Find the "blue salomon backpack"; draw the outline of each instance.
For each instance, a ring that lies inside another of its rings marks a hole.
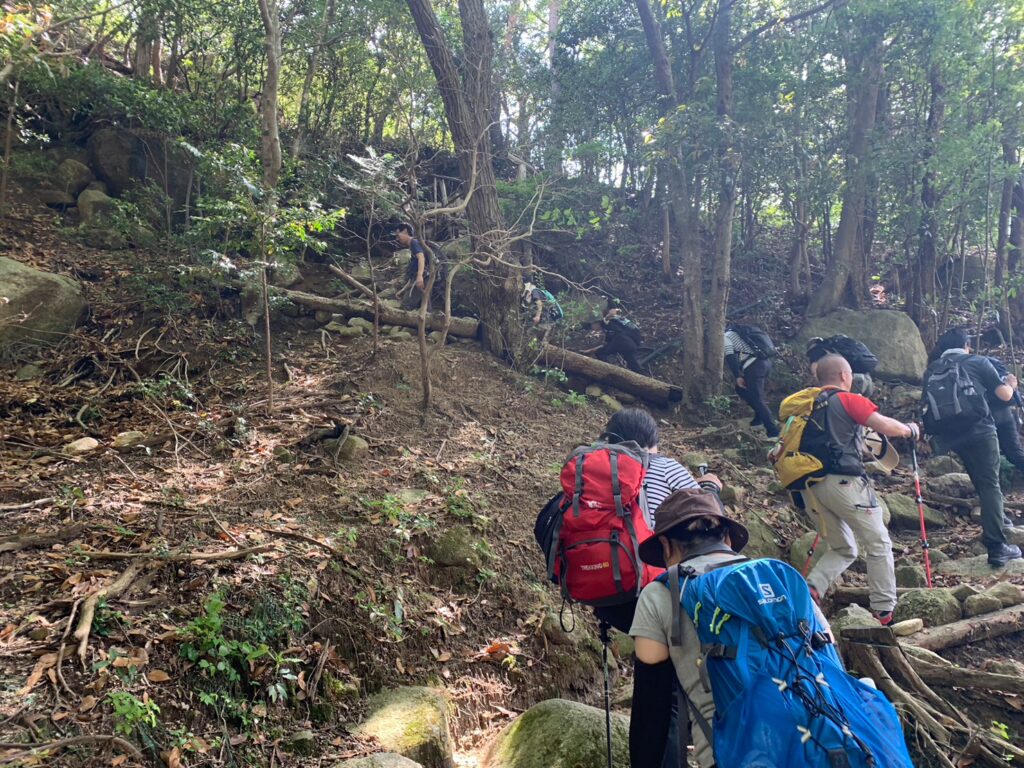
[[[702,647],[701,679],[711,688],[716,710],[711,728],[690,703],[706,736],[710,729],[717,768],[913,768],[896,711],[882,693],[847,673],[814,607],[806,582],[794,568],[779,560],[761,559],[731,563],[700,575],[682,564],[661,577],[673,592],[673,644],[682,644],[682,610],[694,622]]]

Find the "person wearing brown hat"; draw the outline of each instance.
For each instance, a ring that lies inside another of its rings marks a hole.
[[[660,766],[669,734],[671,703],[677,679],[691,703],[709,723],[713,719],[714,707],[711,693],[701,682],[699,672],[700,642],[692,623],[683,621],[683,643],[677,647],[671,644],[673,617],[671,593],[664,583],[652,582],[641,593],[630,632],[635,642],[634,692],[630,725],[630,757],[632,767]],[[715,494],[702,489],[676,490],[659,506],[654,534],[639,545],[639,554],[643,561],[657,567],[672,567],[684,561],[699,574],[724,564],[745,559],[739,553],[749,541],[748,529],[724,514]],[[715,764],[712,746],[702,731],[696,728],[693,732],[695,756],[701,768],[710,768]]]

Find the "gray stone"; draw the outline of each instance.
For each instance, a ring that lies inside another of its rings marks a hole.
[[[112,447],[118,450],[123,450],[132,448],[140,444],[146,439],[146,435],[142,432],[133,430],[131,431],[125,431],[117,434],[112,443]]]
[[[316,737],[312,730],[305,729],[296,732],[284,739],[284,746],[285,750],[291,753],[304,756],[312,755],[316,750]]]
[[[87,454],[97,450],[100,446],[99,442],[95,439],[91,437],[83,437],[68,443],[64,448],[65,453],[72,456],[79,456]]]
[[[896,582],[898,587],[914,588],[927,587],[927,580],[925,570],[923,567],[915,565],[903,565],[896,567],[895,572]]]
[[[964,578],[981,579],[989,578],[996,574],[1003,575],[1024,575],[1024,560],[1018,559],[1009,561],[1003,568],[995,568],[987,563],[987,554],[980,554],[973,557],[950,560],[935,567],[935,572],[940,574]],[[984,552],[984,546],[979,547]]]
[[[1010,607],[1024,603],[1024,593],[1018,585],[1008,582],[1000,582],[985,590],[982,594],[996,598],[1000,600],[1002,607]]]
[[[338,453],[338,457],[343,460],[351,460],[363,457],[369,452],[369,445],[365,439],[353,434],[349,434]]]
[[[746,497],[746,489],[737,486],[729,485],[724,485],[720,492],[720,497],[722,501],[728,504],[742,504]]]
[[[904,621],[909,619],[918,618],[922,619],[927,627],[933,627],[959,620],[962,616],[962,611],[960,603],[950,590],[941,588],[925,589],[913,589],[900,595],[894,613],[894,621]]]
[[[376,754],[365,757],[347,760],[334,764],[334,768],[422,768],[421,764],[396,753],[389,752]]]
[[[385,750],[396,753],[421,764],[425,768],[453,768],[452,742],[448,721],[448,702],[442,692],[432,688],[420,687],[401,687],[386,690],[372,697],[368,703],[366,719],[356,728],[356,735],[365,738],[375,738]]]
[[[825,337],[840,333],[845,334],[866,344],[880,360],[874,376],[883,379],[896,379],[912,383],[920,382],[927,364],[927,351],[918,329],[907,313],[891,310],[861,310],[839,309],[823,317],[809,319],[801,329],[791,345],[794,349],[805,349],[810,338],[817,336]]]
[[[42,378],[43,372],[39,366],[34,364],[26,364],[17,369],[14,375],[15,380],[24,381],[36,380]]]
[[[87,165],[74,159],[66,159],[57,167],[56,182],[57,186],[69,194],[76,197],[95,179]]]
[[[940,495],[961,498],[969,498],[976,495],[974,488],[969,476],[965,473],[959,472],[952,472],[940,476],[928,478],[926,482],[928,490]]]
[[[436,344],[441,342],[444,335],[443,332],[439,330],[430,332],[427,337],[429,341]]]
[[[585,389],[585,394],[589,397],[596,398],[600,398],[604,393],[603,389],[599,386],[595,384],[589,384]]]
[[[410,332],[402,330],[398,332],[390,334],[389,338],[391,338],[400,341],[411,341],[415,338]]]
[[[605,714],[602,710],[579,703],[560,699],[549,699],[534,706],[507,726],[487,748],[479,768],[594,768],[607,765],[605,726]],[[628,739],[628,717],[613,712],[612,717],[612,768],[629,768]]]
[[[90,190],[99,191],[104,194],[109,195],[109,189],[108,185],[104,182],[98,180],[94,180],[87,185],[85,189]]]
[[[898,637],[907,637],[923,630],[924,626],[923,620],[917,618],[891,624],[891,628],[894,634]]]
[[[58,189],[43,188],[35,191],[35,195],[38,200],[45,205],[56,208],[66,208],[76,206],[76,198],[64,190]]]
[[[883,497],[887,507],[891,514],[890,527],[905,530],[920,530],[920,517],[916,500],[903,494],[891,493]],[[944,527],[948,525],[949,521],[945,514],[935,509],[925,505],[925,519],[927,527]]]
[[[373,322],[363,317],[354,316],[347,319],[347,325],[353,327],[360,327],[368,331],[373,330]]]
[[[817,537],[817,532],[812,531],[803,534],[790,545],[789,556],[789,563],[802,573],[808,560],[808,553],[811,549]],[[808,569],[815,566],[829,546],[821,539],[814,550]]]
[[[281,260],[275,263],[269,274],[269,281],[273,286],[283,288],[289,288],[302,281],[303,277],[297,265],[291,261]]]
[[[72,331],[86,307],[80,284],[66,277],[41,271],[7,257],[0,257],[0,352],[15,342],[34,344],[56,344]]]
[[[606,393],[598,398],[600,402],[606,406],[610,411],[616,412],[622,409],[623,405],[614,397]]]
[[[930,476],[939,476],[954,473],[960,473],[964,472],[963,464],[955,457],[951,455],[940,455],[932,458],[926,462],[924,467]],[[932,482],[929,478],[928,483]]]
[[[950,558],[944,551],[936,548],[930,548],[929,553],[930,561],[933,566],[942,563],[948,562]]]
[[[951,589],[954,596],[962,603],[970,596],[980,594],[980,591],[975,587],[969,584],[961,584]]]
[[[480,557],[478,550],[479,536],[465,526],[459,525],[454,525],[444,531],[438,536],[427,544],[423,552],[439,567],[466,567],[476,569],[480,566]]]
[[[120,250],[127,247],[128,241],[124,234],[116,229],[108,227],[96,226],[88,226],[83,229],[83,238],[86,244],[93,248],[104,250]]]
[[[1004,607],[999,597],[991,594],[982,593],[977,595],[973,595],[966,598],[963,603],[963,612],[965,617],[971,617],[1000,610]]]
[[[166,135],[151,131],[109,127],[95,132],[88,140],[89,164],[98,179],[106,183],[112,195],[119,197],[129,188],[141,182],[152,181],[156,187],[167,192],[172,201],[174,211],[183,211],[194,179],[195,157]]]
[[[360,326],[344,326],[333,322],[325,326],[324,329],[342,338],[355,338],[363,335],[364,329]]]
[[[990,658],[982,661],[981,666],[982,671],[1012,676],[1018,678],[1024,677],[1024,665],[1020,662],[1009,659],[994,659]]]
[[[80,221],[84,224],[95,224],[100,220],[109,216],[117,208],[114,199],[97,190],[84,189],[78,196],[77,202],[80,216]]]
[[[743,554],[750,558],[771,558],[782,559],[783,551],[777,540],[777,535],[776,531],[756,516],[752,514],[737,513],[736,515],[748,530],[750,536],[747,546],[743,549]]]
[[[835,613],[829,620],[830,627],[836,640],[842,643],[842,630],[849,628],[872,628],[880,626],[876,618],[865,608],[856,604],[851,604]]]

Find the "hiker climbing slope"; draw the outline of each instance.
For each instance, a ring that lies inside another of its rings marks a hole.
[[[982,540],[988,552],[988,563],[999,568],[1010,560],[1022,557],[1021,549],[1008,541],[1007,529],[1013,525],[1004,514],[1004,503],[999,474],[1000,462],[998,436],[987,397],[992,396],[1003,402],[1010,402],[1017,387],[1017,378],[1010,373],[1003,380],[987,358],[971,354],[967,332],[958,327],[945,332],[939,339],[930,356],[931,361],[925,373],[922,395],[922,413],[926,431],[933,437],[936,449],[941,452],[953,451],[960,457],[980,499],[981,508]]]
[[[822,386],[801,391],[783,401],[779,414],[787,419],[779,448],[773,455],[776,471],[790,489],[799,490],[819,533],[830,547],[806,577],[815,599],[820,599],[863,550],[866,559],[870,608],[882,625],[891,623],[897,596],[891,540],[883,520],[883,512],[864,466],[866,427],[888,437],[907,437],[917,440],[920,434],[917,425],[903,423],[880,414],[877,406],[865,397],[851,392],[853,374],[849,364],[841,355],[829,354],[818,361],[817,376]],[[788,415],[792,402],[799,399],[812,403],[798,446],[790,445],[787,438],[796,421]],[[787,465],[809,457],[816,461],[808,465],[809,473],[792,482]]]
[[[639,373],[643,372],[637,356],[642,339],[642,334],[638,325],[623,315],[620,308],[612,308],[607,311],[601,320],[593,324],[592,329],[604,331],[605,341],[603,345],[584,350],[582,354],[592,354],[600,360],[610,363],[618,357],[622,358],[629,370]]]
[[[725,361],[735,379],[736,393],[754,409],[755,416],[750,426],[764,426],[768,437],[777,437],[778,429],[771,411],[765,401],[765,385],[772,366],[772,358],[775,352],[771,339],[765,332],[754,326],[734,324],[725,331],[724,351]]]
[[[838,334],[827,338],[815,337],[809,341],[806,353],[812,376],[816,376],[817,364],[827,354],[837,354],[845,358],[850,365],[853,372],[852,392],[869,397],[873,394],[874,386],[871,375],[878,364],[878,359],[863,343],[842,334]]]
[[[1024,449],[1021,445],[1019,416],[1024,403],[1019,392],[1015,388],[1010,401],[1003,401],[991,391],[985,393],[996,428],[999,447],[1001,454],[1024,475]],[[989,356],[988,359],[1005,385],[1010,378],[1010,373],[1004,364],[997,358]]]
[[[831,766],[910,768],[911,764],[896,711],[882,694],[845,673],[832,641],[831,630],[798,573],[786,563],[770,559],[748,560],[740,554],[750,537],[745,527],[724,515],[710,493],[684,489],[669,496],[661,507],[654,535],[640,546],[640,557],[651,566],[668,568],[668,573],[643,589],[630,634],[634,637],[636,659],[630,728],[630,762],[634,768],[659,766],[670,731],[668,712],[675,679],[680,683],[691,724],[696,760],[701,768],[746,768],[753,765],[777,768],[824,768]]]
[[[527,280],[524,284],[522,299],[523,308],[528,311],[531,322],[536,326],[546,326],[558,323],[563,319],[564,313],[559,303],[549,291]]]

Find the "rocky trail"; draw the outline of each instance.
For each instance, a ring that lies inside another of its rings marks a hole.
[[[0,383],[0,671],[0,763],[22,765],[412,765],[398,757],[344,763],[385,750],[427,766],[478,765],[494,768],[604,764],[603,715],[584,705],[601,703],[600,646],[590,620],[577,609],[575,632],[561,629],[559,598],[547,583],[531,530],[537,510],[557,488],[557,472],[567,451],[597,436],[610,413],[602,392],[573,379],[560,386],[511,371],[468,340],[454,341],[436,357],[435,409],[421,412],[417,346],[402,330],[384,332],[376,345],[363,324],[286,305],[273,311],[275,407],[268,413],[260,334],[239,319],[244,301],[171,253],[149,250],[95,250],[65,235],[47,210],[24,204],[1,225],[2,256],[78,283],[88,319],[46,350],[16,345]],[[876,482],[891,514],[901,591],[897,614],[903,639],[882,638],[866,610],[862,562],[853,567],[827,605],[854,661],[886,677],[903,715],[919,724],[917,745],[937,765],[988,764],[1008,753],[1018,760],[1024,723],[1019,633],[1024,627],[1024,567],[991,570],[978,546],[975,501],[963,470],[949,457],[923,457],[935,589],[925,589],[916,508],[907,464]],[[727,481],[722,498],[751,529],[750,554],[785,557],[802,570],[813,535],[764,462],[768,446],[727,403],[711,421],[662,412],[662,450],[692,467],[706,462]],[[616,765],[624,765],[630,642],[615,637]],[[889,415],[909,415],[917,404],[914,387],[884,385],[878,401]],[[296,290],[331,295],[329,270],[310,264]],[[1010,492],[1010,512],[1024,510],[1023,497]]]

